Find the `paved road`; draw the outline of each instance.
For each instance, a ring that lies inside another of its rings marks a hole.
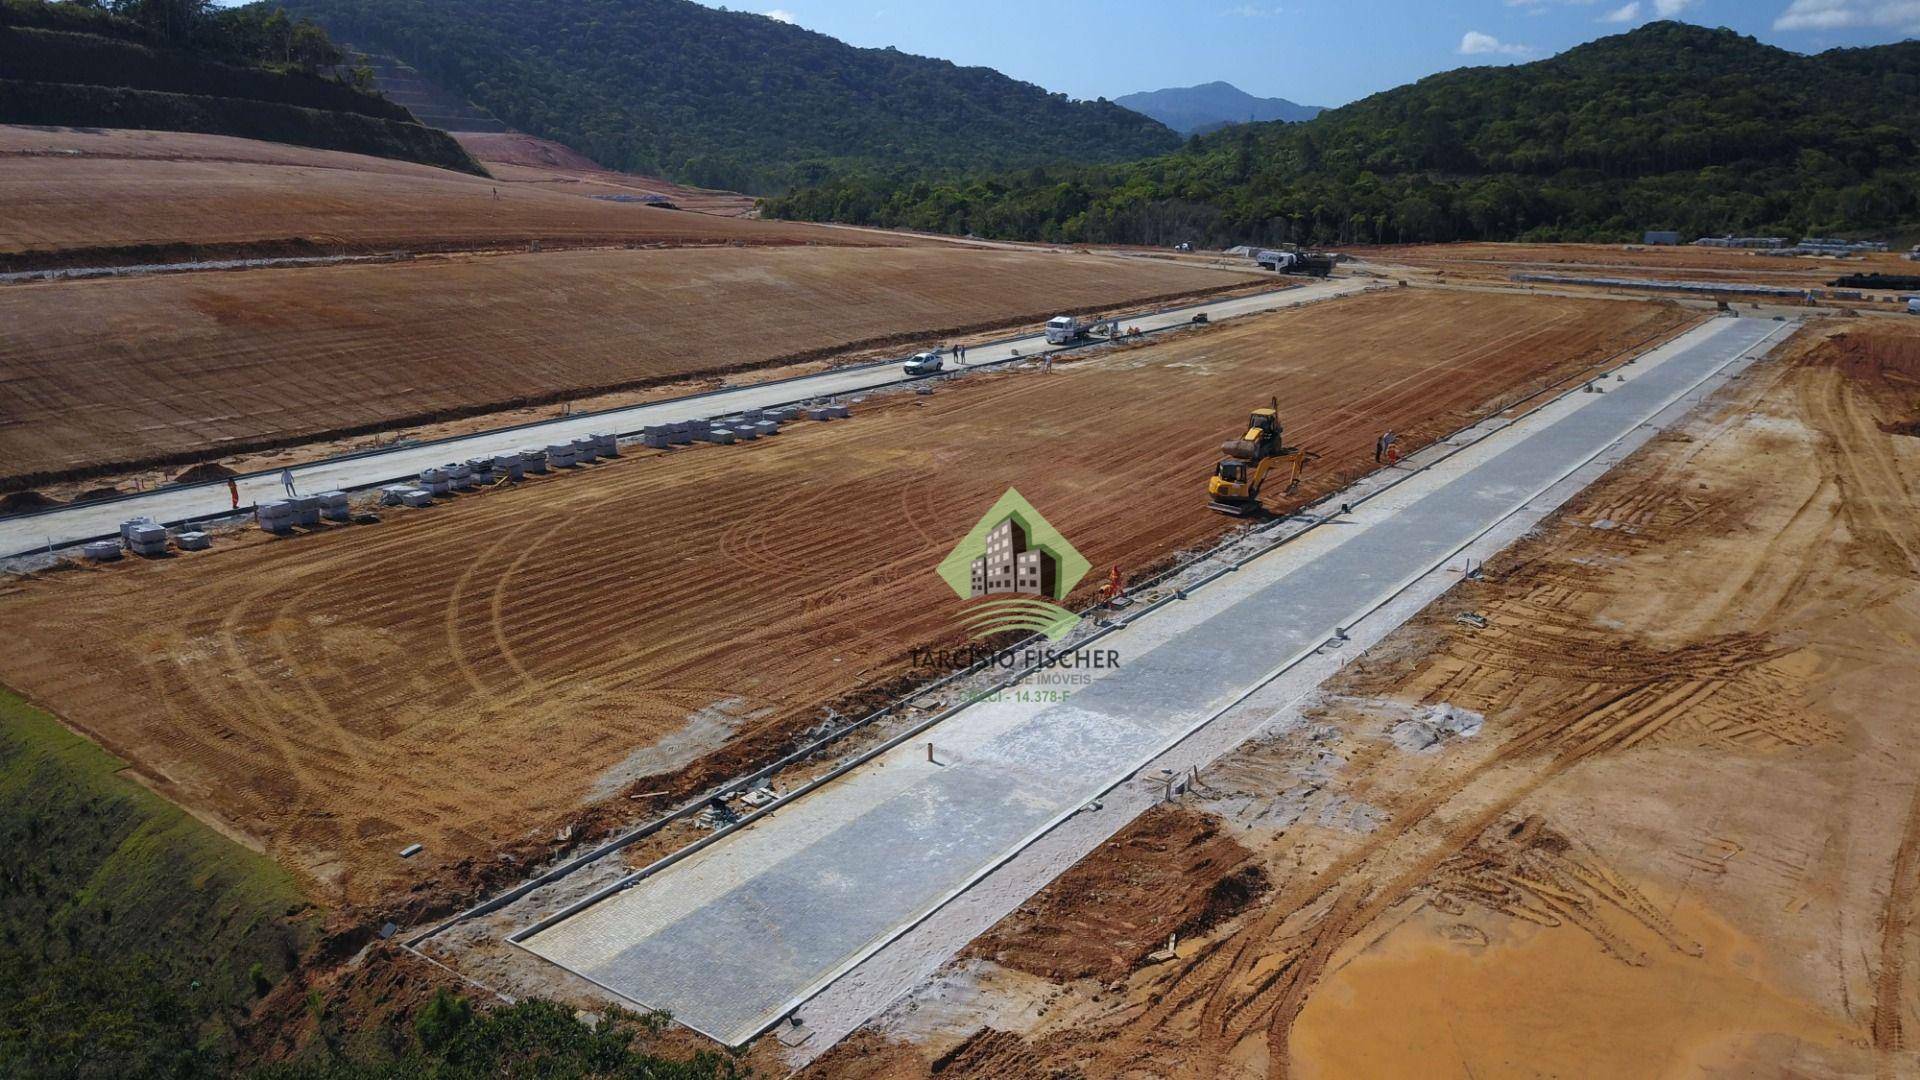
[[[1599,394],[1573,393],[1368,503],[1337,528],[1318,529],[1182,601],[1171,603],[1097,643],[1121,661],[1059,701],[1028,693],[1056,687],[1031,681],[962,711],[925,734],[936,750],[930,763],[925,740],[902,747],[720,842],[519,940],[527,948],[639,1004],[671,1011],[675,1018],[731,1045],[745,1042],[1116,783],[1283,671],[1642,424],[1734,359],[1783,336],[1789,324],[1723,317],[1641,358]]]
[[[630,434],[649,426],[862,392],[909,381],[895,360],[789,379],[479,433],[468,436],[319,461],[294,468],[296,486],[301,493],[359,489],[411,479],[427,468],[457,461],[539,447],[594,433]],[[143,515],[167,525],[215,518],[232,510],[225,482],[164,488],[128,498],[73,507],[0,520],[0,559],[118,534],[120,522]],[[1147,330],[1181,325],[1201,310],[1215,320],[1254,314],[1363,290],[1371,283],[1360,279],[1336,279],[1292,289],[1210,302],[1125,321]],[[966,368],[986,366],[1046,350],[1044,336],[1031,335],[969,350]],[[283,497],[277,471],[238,478],[242,506]]]

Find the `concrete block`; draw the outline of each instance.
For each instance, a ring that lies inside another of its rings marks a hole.
[[[150,516],[140,516],[122,522],[119,529],[122,542],[130,542],[132,529],[145,525],[156,524]]]
[[[510,480],[521,480],[524,476],[525,468],[524,461],[521,455],[517,453],[498,455],[491,459],[492,470],[496,478],[504,478]]]
[[[708,441],[716,444],[725,445],[734,443],[736,439],[735,433],[730,428],[722,427],[715,427],[710,430]]]
[[[773,421],[767,420],[763,420],[752,425],[757,435],[761,437],[770,436],[779,433],[779,425]]]
[[[611,433],[596,433],[589,436],[595,443],[602,457],[614,458],[620,455],[617,437]]]
[[[321,503],[318,496],[298,496],[286,501],[293,507],[295,524],[304,527],[317,527],[320,521]]]
[[[550,465],[555,468],[573,468],[576,464],[576,452],[573,446],[567,443],[556,443],[548,446],[545,451]]]
[[[403,495],[418,489],[411,485],[400,484],[385,486],[380,489],[380,505],[391,506],[402,505]]]
[[[666,426],[648,426],[643,429],[641,437],[641,444],[649,448],[663,449],[671,446],[670,432]]]
[[[401,497],[402,504],[411,507],[427,507],[433,505],[433,494],[428,491],[416,489],[404,493]]]
[[[211,545],[212,539],[209,534],[195,530],[181,532],[175,539],[175,543],[181,550],[190,551],[207,550]]]
[[[121,558],[123,549],[121,543],[110,540],[87,543],[83,548],[83,554],[88,560],[100,562],[116,561]]]
[[[737,441],[750,441],[758,438],[758,433],[753,426],[743,422],[740,426],[731,428]]]
[[[319,502],[319,516],[329,521],[344,522],[351,519],[351,510],[347,493],[335,490],[320,493],[314,497]]]
[[[165,528],[157,524],[151,523],[141,523],[125,529],[126,541],[129,545],[158,542],[164,544],[167,538],[167,532]]]
[[[690,422],[682,421],[667,425],[669,442],[674,445],[682,445],[691,443],[694,439],[694,428]]]
[[[291,531],[296,523],[298,514],[296,508],[289,502],[282,499],[259,504],[256,513],[258,523],[261,529],[270,533],[283,534]]]
[[[544,450],[528,449],[519,452],[525,472],[532,474],[544,474],[548,472],[548,464],[547,455]]]
[[[582,463],[589,463],[597,460],[600,455],[599,447],[596,441],[590,437],[581,437],[571,440],[571,445],[574,451],[576,460]]]

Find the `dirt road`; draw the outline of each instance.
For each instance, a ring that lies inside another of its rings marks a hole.
[[[1914,266],[1896,254],[1878,253],[1846,260],[1816,257],[1767,256],[1748,251],[1688,246],[1669,247],[1587,244],[1521,244],[1457,243],[1449,244],[1377,246],[1353,249],[1352,253],[1373,262],[1411,266],[1466,280],[1508,281],[1513,273],[1522,272],[1683,281],[1725,281],[1824,291],[1835,278],[1854,273],[1912,274]]]
[[[770,442],[627,458],[583,476],[557,477],[368,527],[227,548],[209,556],[46,576],[0,596],[0,625],[23,643],[0,661],[0,676],[129,758],[167,794],[258,838],[335,895],[355,899],[557,825],[585,803],[629,789],[695,789],[820,721],[823,708],[907,675],[910,649],[954,638],[933,566],[1007,486],[1017,486],[1097,566],[1135,572],[1222,533],[1228,522],[1205,510],[1203,488],[1221,438],[1270,395],[1280,396],[1290,436],[1323,453],[1300,498],[1333,489],[1368,468],[1377,431],[1392,426],[1413,446],[1450,430],[1467,416],[1679,324],[1670,306],[1436,293],[1371,296],[1232,323],[1054,370],[970,378],[927,399],[905,395],[845,423],[796,425]],[[403,866],[392,852],[412,840],[427,843],[427,856]]]
[[[1239,751],[1210,771],[1187,831],[1221,828],[1253,853],[1221,872],[1259,868],[1273,889],[1220,930],[1190,940],[1173,962],[1038,991],[1022,973],[1052,974],[1031,955],[1044,942],[1016,914],[985,940],[969,974],[985,991],[946,1008],[973,1021],[904,1041],[881,1027],[818,1063],[820,1076],[1093,1075],[1110,1076],[1911,1075],[1919,1064],[1908,1034],[1920,1020],[1915,803],[1920,746],[1905,705],[1920,688],[1910,646],[1920,632],[1920,531],[1910,515],[1920,444],[1899,431],[1920,416],[1920,336],[1899,325],[1861,330],[1754,368],[1713,408],[1648,447],[1530,538],[1347,670],[1300,728]],[[1127,829],[1080,871],[1030,904],[1053,924],[1101,926],[1116,885],[1180,865],[1146,838],[1168,833],[1164,819]],[[1181,910],[1141,913],[1176,925],[1205,893],[1186,883]],[[996,1011],[1007,985],[1045,1008]],[[1482,630],[1455,621],[1469,611],[1487,619]]]
[[[1234,287],[1256,280],[1245,275],[1109,257],[928,247],[912,248],[711,248],[641,251],[615,250],[437,258],[401,263],[21,285],[0,289],[0,418],[0,489],[142,463],[180,464],[253,446],[277,445],[724,372],[818,358],[853,347],[898,343],[903,351],[950,333],[1010,325],[1034,327],[1052,315]]]

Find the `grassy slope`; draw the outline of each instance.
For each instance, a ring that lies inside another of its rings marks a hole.
[[[165,800],[119,774],[125,763],[60,726],[52,716],[0,690],[0,1075],[142,1075],[153,1071],[179,1072],[185,1054],[196,1068],[213,1060],[262,980],[274,981],[289,971],[318,921],[292,878],[274,863],[222,837]],[[214,1053],[193,1053],[196,1043]]]

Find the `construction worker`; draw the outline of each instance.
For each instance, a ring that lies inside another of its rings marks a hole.
[[[297,497],[294,478],[290,468],[283,468],[280,476],[280,480],[288,497]]]
[[[1384,455],[1386,447],[1386,434],[1377,435],[1373,458],[1376,463],[1380,463]]]
[[[227,484],[230,494],[232,509],[236,511],[240,508],[240,495],[236,480],[230,476],[227,480]]]

